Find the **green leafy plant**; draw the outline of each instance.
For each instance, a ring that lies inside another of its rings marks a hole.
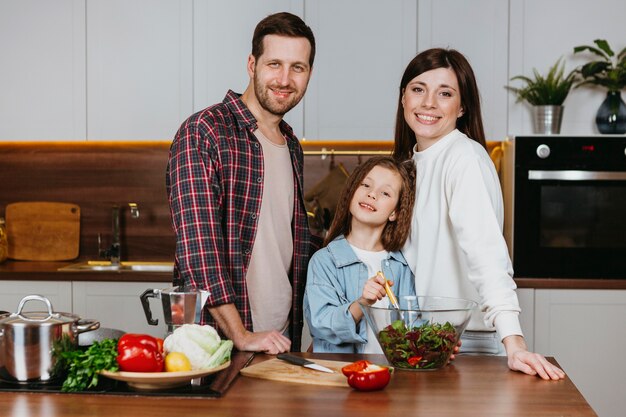
[[[544,77],[538,70],[533,68],[534,79],[521,75],[511,78],[511,81],[520,80],[527,84],[520,88],[509,86],[504,87],[516,94],[518,102],[525,101],[534,106],[543,105],[562,105],[569,93],[573,85],[577,78],[577,73],[573,71],[564,76],[564,64],[561,64],[561,57],[549,70],[547,76]]]
[[[105,370],[114,372],[118,370],[117,357],[117,339],[104,339],[99,342],[95,342],[85,350],[78,347],[68,348],[66,343],[65,348],[58,349],[57,366],[63,369],[67,374],[62,386],[62,391],[71,392],[82,391],[97,386],[99,373],[100,371]]]
[[[574,70],[583,78],[576,86],[577,87],[590,84],[604,87],[611,91],[618,91],[626,88],[626,47],[616,56],[606,40],[600,39],[596,39],[594,42],[596,46],[585,45],[574,47],[574,53],[578,53],[588,51],[602,59],[589,62]]]

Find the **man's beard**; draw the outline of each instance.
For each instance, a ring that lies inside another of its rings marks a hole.
[[[285,114],[298,104],[304,95],[304,90],[299,94],[290,87],[286,89],[292,94],[291,98],[286,101],[279,101],[269,95],[272,94],[269,86],[261,84],[255,74],[254,83],[254,88],[257,99],[262,108],[274,115],[282,117]],[[277,86],[276,90],[281,90]]]

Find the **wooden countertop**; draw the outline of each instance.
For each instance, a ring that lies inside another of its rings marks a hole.
[[[45,261],[37,262],[8,260],[0,264],[0,281],[5,280],[12,280],[31,281],[35,280],[50,281],[102,281],[125,282],[172,282],[172,273],[164,272],[110,271],[58,271],[58,269],[75,263],[84,262],[80,260],[68,261]]]
[[[0,393],[0,409],[8,415],[45,415],[49,417],[98,416],[142,417],[203,416],[306,416],[310,417],[349,416],[405,416],[414,415],[471,417],[505,416],[597,416],[570,379],[547,381],[508,370],[505,357],[471,356],[460,356],[452,364],[441,370],[420,372],[396,371],[389,385],[382,391],[363,393],[346,388],[277,382],[240,376],[222,398],[212,399],[72,394],[17,393]],[[385,363],[381,355],[303,354],[308,357],[348,361],[364,358]],[[252,363],[270,359],[268,355],[257,355]]]
[[[107,272],[103,271],[93,272],[66,272],[58,271],[59,268],[75,263],[81,260],[56,262],[33,262],[8,260],[0,264],[0,280],[40,280],[65,281],[69,280],[78,281],[118,281],[141,282],[172,282],[172,274],[161,272]],[[514,278],[518,288],[567,289],[626,289],[626,279],[574,279],[552,278]]]

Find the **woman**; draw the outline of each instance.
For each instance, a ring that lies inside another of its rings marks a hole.
[[[503,207],[499,179],[486,151],[478,90],[473,72],[465,57],[457,51],[435,48],[420,53],[408,64],[401,81],[396,122],[394,157],[401,160],[413,158],[417,168],[416,194],[410,238],[402,250],[415,276],[417,294],[446,296],[480,300],[481,312],[474,315],[463,338],[461,352],[499,354],[504,345],[510,369],[554,380],[564,378],[563,371],[550,363],[541,355],[528,351],[519,324],[519,309],[511,263],[502,233]]]

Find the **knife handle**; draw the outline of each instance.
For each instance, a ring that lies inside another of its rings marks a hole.
[[[284,353],[282,353],[277,355],[278,359],[286,361],[290,363],[302,366],[308,364],[309,362],[308,360],[302,357]]]

